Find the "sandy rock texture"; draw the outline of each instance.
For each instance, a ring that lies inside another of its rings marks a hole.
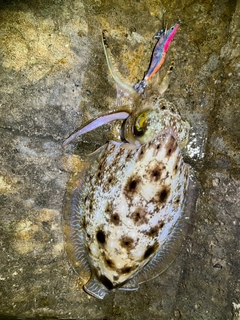
[[[143,319],[234,320],[240,319],[240,288],[239,283],[240,255],[240,162],[239,55],[240,2],[228,0],[177,1],[153,0],[122,0],[102,1],[98,0],[12,1],[2,0],[0,4],[0,219],[1,234],[0,239],[0,318],[11,316],[16,319],[30,317],[100,320],[121,319],[139,320]],[[116,103],[115,85],[109,76],[101,43],[101,33],[103,29],[108,30],[108,39],[121,73],[131,82],[141,79],[148,66],[154,44],[153,35],[162,27],[163,15],[169,28],[180,18],[182,23],[169,50],[163,71],[167,68],[174,53],[175,66],[169,90],[165,94],[166,98],[177,104],[181,113],[192,125],[190,142],[185,151],[185,157],[195,170],[200,188],[196,211],[193,215],[184,250],[166,272],[154,280],[142,285],[137,292],[115,292],[101,301],[88,296],[81,288],[79,279],[70,266],[64,247],[62,218],[65,195],[72,173],[81,171],[84,156],[97,148],[116,135],[117,130],[114,124],[87,134],[63,150],[61,144],[67,136],[83,123],[114,107]]]

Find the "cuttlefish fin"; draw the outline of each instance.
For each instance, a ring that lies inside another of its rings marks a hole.
[[[70,143],[72,141],[81,135],[91,131],[112,121],[117,120],[125,120],[129,115],[129,113],[125,111],[119,111],[104,115],[103,115],[99,117],[96,119],[92,120],[81,128],[72,133],[63,143],[62,146],[64,147]]]
[[[133,89],[131,84],[126,80],[123,77],[118,70],[115,62],[109,47],[106,37],[106,31],[105,29],[102,33],[102,41],[104,52],[106,59],[109,71],[111,75],[119,89],[126,93],[130,95],[134,95],[136,94],[134,89]]]
[[[99,299],[103,299],[106,295],[110,293],[111,291],[106,288],[99,280],[95,275],[93,272],[92,275],[90,279],[83,287],[86,292],[90,295],[94,297]],[[110,282],[109,279],[108,281]]]

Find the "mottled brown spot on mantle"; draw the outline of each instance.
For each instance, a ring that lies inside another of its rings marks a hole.
[[[178,145],[177,144],[176,140],[172,135],[169,139],[168,143],[165,145],[166,153],[166,157],[170,157],[175,151],[176,150]]]
[[[110,221],[115,225],[119,225],[120,223],[120,217],[118,213],[117,212],[112,214],[111,215],[110,219],[112,219]]]
[[[159,223],[153,227],[149,229],[149,230],[145,232],[147,236],[151,237],[154,238],[152,237],[157,237],[159,233],[159,229],[160,230],[164,227],[164,223],[163,221],[159,221]]]
[[[141,224],[146,224],[148,221],[147,213],[146,212],[143,208],[139,207],[140,208],[136,208],[131,215],[131,218],[136,226],[143,225]]]
[[[107,177],[107,181],[106,179],[108,186],[108,188],[112,188],[110,187],[115,184],[116,180],[115,176],[114,175],[110,175]]]
[[[156,252],[159,246],[159,245],[160,244],[156,243],[153,245],[148,247],[145,252],[143,256],[143,260],[144,260],[150,257],[152,254]]]
[[[151,181],[156,181],[160,180],[161,176],[161,171],[160,169],[156,167],[157,168],[154,168],[150,174],[150,177]]]
[[[182,165],[181,157],[180,154],[179,155],[176,159],[175,163],[173,167],[173,175],[176,175],[177,174],[179,170]]]
[[[119,273],[122,274],[126,274],[131,272],[136,269],[137,266],[133,265],[135,266],[130,266],[126,265],[121,269],[120,268]]]
[[[161,186],[163,187],[155,194],[154,199],[158,204],[162,204],[166,203],[170,194],[170,187],[165,186]]]
[[[134,240],[130,237],[127,235],[123,236],[120,240],[120,245],[124,248],[128,250],[130,250],[134,248]]]
[[[104,263],[107,268],[110,269],[115,270],[116,268],[114,263],[110,258],[106,258],[105,256],[104,261]]]
[[[124,193],[127,197],[131,197],[135,194],[138,193],[141,181],[141,179],[140,177],[136,175],[133,175],[129,177],[124,188]]]
[[[137,161],[141,161],[145,155],[146,147],[146,145],[142,145],[144,146],[141,146],[139,150],[138,157]]]
[[[175,200],[175,204],[178,205],[180,201],[180,197],[179,197]]]
[[[108,202],[106,205],[105,209],[105,213],[109,215],[111,214],[112,210],[112,204]]]
[[[98,230],[96,234],[96,238],[98,242],[98,243],[103,244],[105,244],[106,240],[106,238],[105,234],[102,230]]]
[[[180,197],[179,195],[174,201],[173,203],[173,207],[175,211],[177,211],[179,207],[181,198]]]
[[[164,163],[154,160],[153,159],[146,169],[146,171],[149,177],[151,182],[157,182],[161,180],[162,172],[162,170],[165,168],[163,164]]]

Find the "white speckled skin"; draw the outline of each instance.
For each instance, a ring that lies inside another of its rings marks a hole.
[[[84,286],[85,291],[94,296],[101,299],[107,294],[115,289],[136,290],[139,284],[155,277],[166,269],[176,256],[182,245],[178,243],[184,236],[184,220],[194,205],[188,190],[194,188],[190,177],[190,167],[184,163],[181,152],[181,148],[186,145],[190,126],[187,122],[182,120],[175,106],[159,96],[159,92],[148,90],[143,95],[133,94],[128,86],[131,95],[131,111],[119,114],[119,119],[125,119],[122,129],[122,138],[127,143],[117,144],[111,141],[92,156],[91,161],[87,160],[86,169],[82,172],[79,185],[75,193],[71,218],[71,238],[68,245],[73,246],[75,265],[78,274],[87,282]],[[94,120],[68,138],[66,144],[81,134],[102,125],[104,121],[109,122],[112,115]],[[116,77],[120,86],[121,80]],[[118,119],[115,113],[113,119]]]
[[[178,143],[179,133],[183,141],[187,139],[189,125],[181,119],[172,104],[161,98],[155,100],[156,106],[149,109],[147,103],[135,114],[134,111],[124,123],[128,127],[123,129],[126,139],[133,140],[133,135],[128,134],[130,127],[135,125],[142,113],[148,124],[144,126],[144,131],[136,141],[133,149],[128,148],[129,144],[117,145],[110,141],[98,154],[94,155],[89,168],[85,171],[76,194],[72,219],[72,239],[75,246],[75,255],[80,263],[84,265],[80,270],[80,274],[90,267],[91,279],[84,287],[87,292],[99,298],[103,298],[110,290],[122,287],[128,288],[125,284],[147,265],[155,255],[159,255],[163,247],[173,246],[173,235],[181,227],[188,208],[186,204],[189,179],[189,166],[184,163]],[[164,266],[158,265],[150,268],[150,275],[146,275],[144,282],[159,274],[166,266],[161,262]],[[135,283],[132,290],[137,288],[138,282]]]
[[[106,277],[114,287],[123,283],[147,263],[153,254],[164,244],[174,228],[181,213],[188,184],[188,166],[184,164],[175,139],[169,134],[163,134],[136,150],[129,150],[116,146],[110,142],[98,161],[97,171],[83,187],[87,189],[86,198],[80,200],[78,205],[84,212],[83,216],[85,235],[89,252],[89,262],[94,268],[98,278]]]

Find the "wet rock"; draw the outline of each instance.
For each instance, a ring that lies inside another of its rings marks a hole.
[[[70,1],[2,1],[0,5],[0,128],[1,136],[0,149],[0,213],[1,225],[0,316],[27,317],[98,319],[239,319],[239,261],[240,177],[239,140],[240,136],[239,87],[238,69],[239,59],[239,5],[233,1],[174,2],[138,1]],[[196,211],[189,227],[189,234],[183,251],[166,272],[152,281],[142,285],[137,292],[117,292],[100,301],[88,296],[81,288],[82,283],[72,269],[65,253],[62,214],[65,193],[69,186],[69,174],[81,171],[84,156],[97,148],[116,135],[114,126],[100,129],[83,137],[63,151],[61,144],[66,137],[84,122],[114,107],[116,103],[115,87],[109,76],[101,44],[101,31],[106,28],[109,33],[109,43],[120,70],[130,82],[135,82],[142,77],[147,68],[154,43],[152,36],[162,27],[163,11],[168,26],[181,19],[182,23],[169,51],[161,77],[168,66],[173,52],[175,57],[175,69],[166,97],[177,104],[183,116],[192,123],[192,131],[189,145],[184,155],[194,168],[201,187]]]

